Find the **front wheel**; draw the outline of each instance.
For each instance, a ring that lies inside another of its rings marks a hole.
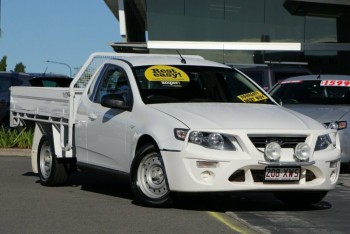
[[[278,192],[274,193],[277,199],[287,204],[287,205],[298,206],[298,207],[311,205],[319,202],[326,196],[328,192],[326,191],[306,191],[304,192]]]
[[[54,152],[53,147],[53,143],[48,136],[43,136],[39,144],[39,147],[37,160],[39,176],[41,184],[47,186],[52,186],[59,185],[65,183],[68,177],[68,174],[66,166],[63,162],[59,162]]]
[[[136,154],[136,156],[131,168],[131,184],[132,190],[136,200],[142,204],[148,206],[167,207],[172,203],[172,199],[171,199],[164,166],[161,155],[158,149],[152,144],[147,144],[139,149]]]

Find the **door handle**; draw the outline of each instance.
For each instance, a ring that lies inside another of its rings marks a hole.
[[[89,119],[89,120],[93,121],[97,119],[97,117],[95,113],[89,113],[88,117]]]

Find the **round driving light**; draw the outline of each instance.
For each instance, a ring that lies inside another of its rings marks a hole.
[[[190,142],[192,142],[198,144],[202,144],[203,140],[203,133],[201,132],[194,131],[193,133],[192,131],[189,137]]]
[[[208,139],[208,143],[211,147],[219,149],[223,148],[224,143],[224,139],[222,135],[217,133],[211,133],[210,135],[209,133]]]
[[[271,161],[275,161],[279,160],[279,159],[281,155],[281,146],[276,142],[271,142],[267,144],[265,150],[265,155],[267,159]]]
[[[311,153],[311,149],[310,149],[309,145],[308,145],[305,143],[299,143],[295,148],[295,155],[298,160],[303,161],[307,161],[309,158]]]

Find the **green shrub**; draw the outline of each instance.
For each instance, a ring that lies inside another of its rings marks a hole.
[[[19,131],[20,130],[14,129],[4,129],[3,126],[0,130],[0,148],[31,148],[33,139],[33,130],[27,130],[24,128]]]

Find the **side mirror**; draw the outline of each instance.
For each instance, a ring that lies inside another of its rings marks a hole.
[[[119,94],[106,94],[108,95],[104,95],[101,100],[101,105],[105,107],[111,108],[115,108],[120,109],[130,110],[130,107],[126,105],[126,104],[123,97]]]

